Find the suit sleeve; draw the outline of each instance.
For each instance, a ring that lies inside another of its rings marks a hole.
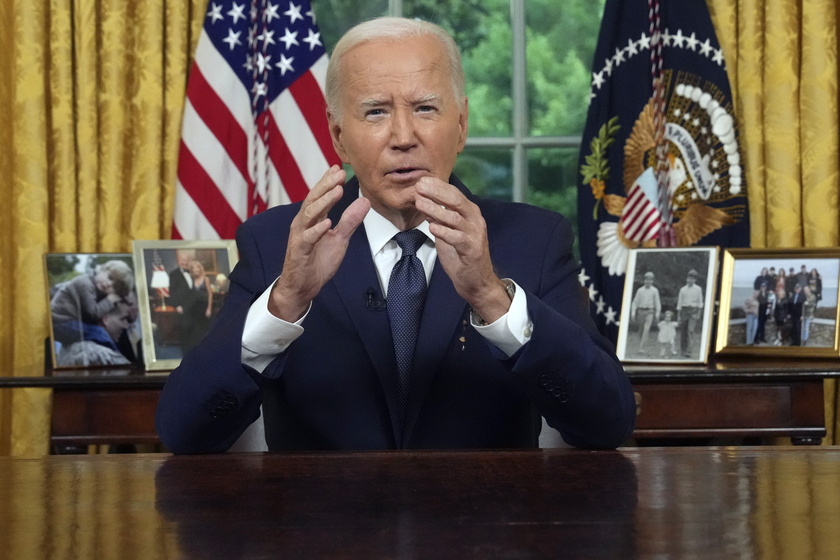
[[[559,431],[566,442],[576,447],[593,448],[616,448],[631,436],[635,423],[635,399],[627,375],[615,354],[613,345],[599,333],[590,315],[588,298],[578,280],[579,267],[574,260],[571,248],[573,236],[569,223],[561,218],[549,237],[538,281],[528,294],[528,310],[534,325],[532,338],[509,362],[511,370],[548,424]]]
[[[237,244],[241,258],[230,275],[230,288],[221,310],[203,341],[184,356],[180,364],[169,376],[161,395],[156,412],[156,428],[163,444],[175,454],[219,452],[226,451],[250,424],[260,416],[261,389],[268,379],[241,363],[241,344],[244,322],[251,304],[267,287],[265,266],[256,244],[247,227],[242,225],[237,233]]]

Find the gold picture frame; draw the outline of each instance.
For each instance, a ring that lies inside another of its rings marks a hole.
[[[716,352],[722,355],[751,355],[804,358],[840,358],[840,334],[838,330],[838,279],[840,275],[840,249],[834,248],[814,249],[729,249],[724,252],[722,270],[720,307],[717,331]],[[781,281],[778,269],[785,269],[785,275]],[[779,289],[784,291],[784,299],[779,298]],[[808,278],[802,275],[803,266]],[[812,294],[814,302],[808,304]],[[792,267],[794,274],[793,280],[790,273]]]
[[[51,362],[54,369],[72,369],[98,367],[138,367],[142,365],[142,352],[140,324],[135,286],[135,269],[132,253],[46,253],[43,257],[49,307],[50,341]]]
[[[136,280],[143,336],[144,363],[147,371],[167,373],[179,365],[183,355],[201,339],[218,313],[227,291],[229,274],[239,258],[234,240],[191,241],[171,240],[133,241],[133,252],[136,265]],[[188,272],[182,272],[180,266],[184,266]]]
[[[682,247],[678,248],[640,248],[630,250],[629,255],[619,325],[617,355],[623,363],[707,363],[711,344],[719,257],[719,247]]]

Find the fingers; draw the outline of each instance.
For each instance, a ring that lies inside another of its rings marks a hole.
[[[308,228],[324,220],[328,212],[342,196],[343,191],[342,186],[346,178],[346,173],[340,166],[334,165],[328,169],[312,189],[304,200],[299,215],[303,228]]]
[[[334,234],[347,241],[353,233],[363,221],[371,207],[370,200],[365,197],[359,197],[349,205],[342,215],[341,219],[334,229]]]
[[[485,224],[480,211],[476,205],[470,201],[455,187],[435,178],[423,177],[416,185],[415,190],[417,194],[415,201],[415,206],[430,223],[430,229],[434,236],[451,245],[460,245],[471,240],[480,245],[486,238]]]
[[[446,222],[458,222],[458,216],[468,210],[467,205],[472,205],[457,188],[438,179],[431,177],[424,177],[419,180],[415,187],[417,208],[426,215],[430,222],[446,223]]]

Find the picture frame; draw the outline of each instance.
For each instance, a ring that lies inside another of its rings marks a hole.
[[[838,279],[840,275],[840,248],[825,248],[799,249],[727,249],[723,255],[720,307],[715,351],[722,355],[752,355],[800,358],[840,358],[840,333],[838,329]],[[786,269],[782,281],[778,269]],[[785,303],[785,308],[778,306],[781,300]]]
[[[142,367],[142,335],[140,325],[133,256],[129,253],[46,253],[43,258],[48,300],[50,332],[49,338],[50,356],[53,369],[68,369],[110,367]]]
[[[227,292],[229,275],[239,258],[234,240],[189,241],[175,240],[134,240],[133,246],[140,317],[142,327],[144,362],[147,371],[166,374],[179,365],[182,356],[200,341],[217,315]],[[181,265],[191,272],[185,273],[180,270]],[[193,283],[191,290],[189,278]]]
[[[618,334],[617,355],[622,362],[667,363],[707,363],[711,345],[720,248],[716,247],[681,247],[677,248],[636,248],[629,252]]]

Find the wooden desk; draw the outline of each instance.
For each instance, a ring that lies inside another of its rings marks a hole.
[[[644,448],[607,452],[564,450],[493,452],[387,452],[344,454],[237,454],[182,457],[163,455],[53,456],[35,460],[0,458],[0,550],[10,558],[108,558],[152,560],[158,558],[390,558],[486,559],[493,558],[635,559],[640,558],[837,558],[840,551],[840,450],[833,448]]]
[[[825,433],[824,380],[840,376],[840,361],[749,361],[714,362],[707,366],[663,365],[626,365],[639,404],[635,440],[642,442],[655,437],[658,442],[691,438],[759,438],[763,444],[775,437],[789,436],[795,444],[818,444]],[[138,369],[56,370],[43,377],[0,377],[0,387],[49,387],[54,389],[51,441],[53,447],[110,444],[159,444],[154,427],[154,411],[167,375],[149,375]]]
[[[160,444],[154,425],[154,414],[160,392],[167,377],[160,375],[149,375],[137,368],[102,369],[54,370],[41,377],[0,377],[0,388],[31,387],[53,388],[51,427],[51,448],[55,450],[76,446],[115,444]]]

